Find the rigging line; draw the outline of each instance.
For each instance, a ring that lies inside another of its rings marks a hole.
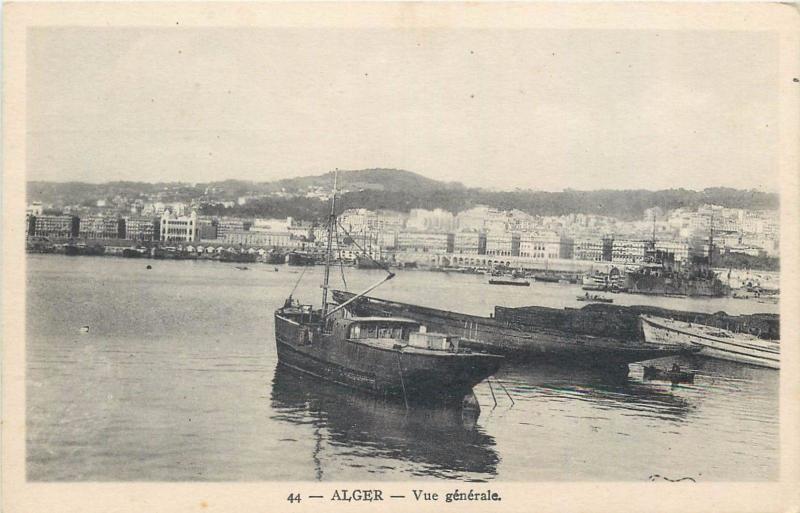
[[[306,270],[309,266],[304,266],[302,271],[291,292],[289,296],[292,297],[298,286]]]
[[[343,231],[352,241],[355,246],[368,258],[377,265],[383,270],[389,274],[392,274],[387,265],[374,259],[371,255],[366,252],[362,246],[357,243],[355,239],[347,230],[341,223],[337,218],[337,223]]]
[[[340,272],[342,280],[346,291],[348,287],[346,280],[344,271],[344,267],[342,257],[341,246],[338,231],[336,231],[336,240],[338,255]]]

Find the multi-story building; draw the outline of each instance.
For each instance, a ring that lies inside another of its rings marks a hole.
[[[454,224],[454,218],[453,214],[447,211],[438,208],[433,210],[419,209],[411,209],[406,224],[406,228],[410,230],[416,230],[420,231],[424,230],[437,231],[452,231]]]
[[[228,232],[223,241],[228,244],[240,244],[246,246],[258,246],[282,248],[287,248],[294,247],[292,236],[288,231],[280,232],[276,231],[274,232],[262,231],[245,230],[241,231]]]
[[[611,261],[625,263],[638,263],[644,260],[647,248],[649,243],[647,241],[637,240],[613,239],[612,246]]]
[[[198,221],[196,212],[193,211],[189,216],[178,216],[169,211],[162,214],[159,234],[161,242],[191,242],[199,240]]]
[[[292,220],[290,225],[285,228],[295,239],[309,240],[315,237],[314,230],[314,226],[311,222]]]
[[[395,248],[397,244],[397,231],[380,231],[377,236],[376,242],[379,247],[386,248]]]
[[[210,216],[198,216],[197,223],[198,221],[198,236],[199,240],[204,240],[208,241],[218,239],[218,230],[217,232],[218,224],[217,219]]]
[[[239,232],[249,230],[252,224],[252,221],[239,218],[227,217],[220,217],[217,221],[217,239],[224,239],[229,232]]]
[[[600,238],[593,238],[575,238],[573,246],[573,257],[575,260],[596,261],[603,261],[603,240]]]
[[[85,216],[80,219],[79,232],[79,237],[89,239],[125,239],[125,221],[123,218],[100,216]]]
[[[396,246],[398,250],[409,252],[453,253],[454,241],[454,234],[442,232],[416,231],[411,231],[405,230],[398,233]]]
[[[664,252],[673,254],[676,262],[684,262],[688,260],[689,254],[689,244],[685,241],[663,240],[657,240],[655,244],[655,249]]]
[[[521,236],[519,256],[538,259],[558,259],[561,255],[561,239],[557,233],[546,233],[534,233]]]
[[[39,216],[31,216],[33,220],[29,220],[29,227],[32,225],[34,229],[32,235],[56,238],[70,238],[79,236],[80,221],[78,217],[70,215],[43,215]]]
[[[486,234],[474,231],[463,231],[454,233],[454,253],[473,254],[486,254]]]
[[[155,241],[160,239],[159,235],[160,225],[160,219],[147,217],[127,217],[125,220],[125,239],[135,241]]]
[[[488,232],[486,238],[486,254],[496,256],[520,256],[520,243],[521,239],[519,234],[502,231]]]
[[[293,223],[293,219],[290,217],[279,219],[257,218],[253,219],[250,229],[251,231],[270,232],[287,232]]]

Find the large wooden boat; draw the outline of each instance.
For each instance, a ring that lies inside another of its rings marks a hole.
[[[717,327],[645,315],[641,315],[642,325],[646,340],[657,343],[675,343],[700,349],[699,354],[715,358],[776,369],[780,369],[780,346],[778,341],[761,339],[748,333],[736,333]]]
[[[502,360],[501,356],[480,353],[461,347],[458,336],[431,333],[418,321],[392,315],[355,316],[347,307],[350,302],[334,305],[327,302],[333,233],[336,229],[335,202],[336,195],[334,186],[329,224],[321,307],[300,303],[290,295],[283,306],[275,311],[275,335],[279,364],[339,384],[367,391],[378,395],[403,397],[406,402],[435,400],[458,401],[471,394],[473,386],[486,379],[498,370]],[[354,298],[360,297],[395,276],[387,270],[387,276]]]
[[[482,350],[520,360],[536,362],[557,362],[562,365],[601,368],[614,372],[629,363],[647,360],[694,351],[684,345],[676,344],[652,343],[639,340],[626,340],[608,337],[594,336],[563,329],[557,326],[531,325],[443,310],[369,297],[356,298],[352,293],[333,290],[334,301],[350,304],[350,310],[359,315],[396,316],[413,319],[436,331],[461,336],[461,345],[477,350]]]

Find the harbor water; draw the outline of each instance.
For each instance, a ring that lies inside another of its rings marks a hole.
[[[779,371],[699,358],[668,358],[656,363],[665,368],[675,362],[698,373],[692,385],[644,381],[642,364],[632,364],[627,376],[548,366],[505,364],[492,391],[486,382],[474,389],[482,410],[476,419],[451,410],[430,408],[406,411],[402,403],[388,403],[278,368],[272,315],[299,280],[295,298],[319,302],[321,269],[251,264],[246,271],[220,262],[28,255],[27,262],[26,376],[27,476],[32,481],[262,481],[285,480],[361,481],[427,479],[456,479],[470,481],[636,481],[688,477],[698,481],[761,481],[778,479],[779,458],[778,415]],[[373,296],[487,316],[495,305],[579,307],[580,286],[533,282],[530,287],[489,286],[485,276],[401,270],[396,278],[374,292]],[[670,298],[614,294],[615,305],[647,304],[675,309],[736,314],[778,311],[777,305],[746,300]],[[345,269],[346,289],[356,292],[379,280],[383,272]],[[339,269],[331,269],[336,287],[345,288]],[[514,404],[498,384],[503,383]]]

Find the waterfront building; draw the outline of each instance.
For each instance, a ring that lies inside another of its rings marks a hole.
[[[475,231],[462,231],[454,233],[454,252],[456,253],[481,255],[486,254],[486,234]]]
[[[655,244],[655,249],[667,253],[673,253],[676,262],[687,262],[689,255],[689,245],[686,241],[666,240],[657,240]]]
[[[641,263],[644,259],[649,242],[641,240],[612,239],[612,244],[611,261],[623,263]]]
[[[197,215],[194,211],[188,216],[178,216],[167,210],[162,216],[159,234],[161,242],[190,242],[198,240],[198,224]]]
[[[87,239],[125,239],[125,220],[121,218],[101,216],[85,216],[80,219],[79,228],[79,237]]]
[[[295,246],[291,233],[287,231],[279,232],[258,231],[248,230],[236,231],[228,232],[223,240],[227,244],[236,244],[246,246],[254,246],[284,248],[289,248]]]
[[[287,226],[287,230],[295,239],[312,240],[315,238],[314,231],[315,226],[311,222],[305,221],[292,220],[291,225]]]
[[[413,231],[405,230],[398,233],[396,246],[399,251],[410,252],[453,253],[454,238],[454,234],[443,232]]]
[[[539,233],[533,233],[521,235],[519,256],[537,259],[556,259],[560,258],[561,250],[561,240],[558,234],[551,232],[543,232]]]
[[[217,221],[217,239],[225,239],[227,234],[231,232],[239,232],[249,230],[253,222],[251,221],[240,218],[228,217],[220,217]]]
[[[77,216],[67,215],[42,215],[40,216],[33,216],[33,221],[34,231],[33,235],[54,238],[73,238],[79,236],[80,220]]]
[[[154,241],[159,240],[160,221],[158,218],[142,217],[127,217],[125,220],[125,232],[124,239],[135,241]]]
[[[376,241],[377,245],[383,248],[395,248],[397,244],[397,231],[391,231],[381,230],[377,235]]]
[[[595,261],[603,261],[603,240],[600,238],[593,237],[589,238],[576,238],[574,242],[573,251],[573,256],[575,260]]]
[[[511,233],[503,231],[494,231],[486,234],[486,254],[496,256],[520,256],[520,245],[521,239],[519,233]]]
[[[30,236],[35,236],[36,222],[36,216],[29,213],[26,214],[26,219],[25,232],[26,238]]]
[[[198,221],[198,238],[201,240],[213,240],[218,238],[217,223],[217,219],[210,216],[198,216],[197,223]]]

